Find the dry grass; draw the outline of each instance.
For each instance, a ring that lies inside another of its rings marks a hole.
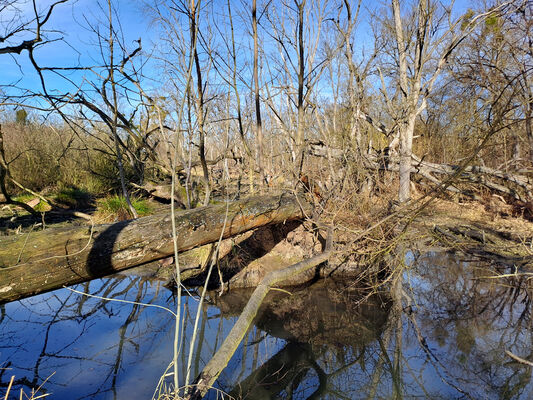
[[[496,213],[487,211],[484,205],[477,202],[469,202],[461,203],[440,199],[435,199],[420,215],[416,220],[417,224],[421,224],[427,226],[448,224],[474,224],[480,226],[484,226],[499,231],[506,232],[515,236],[519,236],[533,238],[533,224],[525,219],[520,217],[502,216]]]
[[[39,394],[43,386],[46,382],[53,374],[45,380],[37,389],[32,389],[30,393],[25,393],[22,388],[19,390],[18,395],[14,392],[11,398],[15,399],[24,400],[22,399],[29,400],[36,400],[48,397],[50,393]],[[13,375],[10,380],[7,390],[4,396],[3,400],[9,400],[11,392],[15,377],[15,375]]]

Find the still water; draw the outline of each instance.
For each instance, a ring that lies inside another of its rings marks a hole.
[[[430,253],[415,257],[392,292],[372,295],[347,285],[328,281],[292,294],[273,292],[253,327],[217,382],[217,388],[237,399],[364,399],[368,398],[501,399],[533,399],[532,367],[514,361],[505,351],[533,361],[533,333],[531,315],[532,282],[527,275],[494,279],[496,273],[508,272],[443,253]],[[42,385],[39,393],[49,393],[49,399],[150,399],[161,376],[172,359],[174,317],[165,309],[88,297],[65,289],[0,306],[0,398],[4,398],[11,377],[15,376],[10,398],[17,398],[21,387],[27,392]],[[198,341],[192,362],[193,376],[197,375],[232,327],[249,294],[242,292],[220,297],[212,292],[209,304],[202,307]],[[176,308],[176,297],[159,282],[135,275],[118,276],[75,286],[78,291],[103,297]],[[198,303],[195,294],[182,297],[187,335],[190,339]],[[180,376],[184,376],[187,351],[182,351],[179,362]],[[221,396],[214,391],[208,396],[213,399]]]

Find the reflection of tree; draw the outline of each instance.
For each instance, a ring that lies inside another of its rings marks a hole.
[[[364,292],[339,283],[331,282],[326,283],[320,282],[308,288],[294,292],[289,296],[284,292],[272,291],[263,303],[255,322],[256,326],[275,337],[303,343],[309,343],[317,347],[323,345],[335,345],[340,349],[347,345],[359,346],[375,338],[376,332],[379,332],[387,318],[389,305],[386,297],[373,296],[366,301]],[[215,305],[226,315],[238,315],[246,303],[249,295],[248,291],[233,291],[220,298],[214,297]]]
[[[495,280],[483,278],[496,273],[485,265],[460,261],[452,255],[439,254],[434,258],[426,257],[407,273],[391,282],[391,300],[362,302],[341,286],[319,285],[291,295],[277,292],[266,302],[256,322],[256,334],[249,337],[247,345],[255,349],[241,354],[243,367],[238,376],[224,376],[218,384],[231,388],[231,394],[238,398],[302,398],[391,398],[398,399],[415,397],[436,398],[527,398],[532,386],[529,367],[514,362],[505,355],[504,350],[509,349],[531,360],[530,282],[518,276],[505,278],[505,285],[496,284]],[[237,314],[248,295],[234,293],[215,300],[224,314]],[[263,363],[257,363],[260,343],[271,336],[285,340],[277,353]]]
[[[15,384],[27,391],[37,387],[49,377],[51,373],[57,372],[45,385],[45,389],[53,393],[61,392],[60,388],[83,384],[89,387],[89,398],[111,391],[117,399],[117,383],[129,359],[149,355],[151,349],[157,345],[158,333],[165,333],[168,327],[166,322],[161,326],[141,317],[146,307],[138,304],[127,304],[92,298],[65,290],[61,290],[22,301],[8,304],[3,307],[3,315],[0,321],[0,363],[6,359],[10,360],[9,371],[0,370],[0,388],[6,388],[12,374],[16,376]],[[130,299],[149,304],[155,302],[158,296],[149,294],[147,281],[139,277],[114,277],[81,285],[77,288],[92,294],[110,299]],[[118,325],[118,339],[112,328]]]
[[[426,256],[420,261],[417,270],[420,275],[414,289],[416,301],[419,305],[415,317],[420,327],[421,334],[432,348],[440,371],[450,377],[459,390],[470,392],[473,397],[516,398],[527,395],[527,387],[531,385],[531,375],[528,368],[512,362],[505,354],[505,350],[511,350],[527,358],[532,358],[531,299],[531,282],[520,275],[511,275],[494,280],[495,276],[505,272],[501,267],[479,263],[462,261],[450,254],[435,254]]]
[[[290,297],[285,293],[272,293],[265,302],[255,322],[256,328],[255,334],[246,347],[253,346],[251,369],[246,378],[242,379],[244,368],[233,383],[226,382],[222,385],[232,387],[231,394],[239,398],[257,399],[268,398],[296,398],[315,399],[327,397],[353,399],[348,388],[357,386],[352,382],[344,383],[353,378],[353,369],[359,369],[361,386],[368,381],[368,370],[375,362],[376,354],[375,337],[379,336],[387,317],[390,303],[376,296],[364,301],[364,293],[343,285],[330,282],[320,283],[301,291],[293,292]],[[266,337],[258,328],[270,336],[288,340],[284,347],[257,368],[259,346]],[[247,293],[231,293],[215,300],[223,314],[237,315],[246,302]]]
[[[532,386],[530,369],[508,358],[503,351],[508,350],[526,359],[532,359],[531,282],[518,276],[489,280],[497,271],[481,264],[460,262],[452,255],[425,256],[400,280],[391,280],[391,295],[374,296],[366,301],[364,293],[334,282],[321,282],[309,288],[291,293],[273,291],[263,306],[246,340],[217,384],[234,395],[252,399],[270,398],[299,399],[337,398],[341,399],[374,398],[526,398]],[[4,306],[0,311],[0,391],[5,388],[12,374],[16,376],[16,385],[26,389],[42,383],[53,371],[57,372],[45,386],[54,398],[69,398],[64,393],[81,382],[86,385],[78,397],[95,398],[107,396],[123,398],[123,388],[133,390],[126,380],[132,377],[137,378],[139,365],[155,361],[154,376],[145,378],[155,386],[163,364],[168,361],[173,318],[157,318],[142,305],[119,303],[91,298],[63,290]],[[196,375],[220,345],[250,294],[233,291],[222,297],[215,294],[211,300],[219,307],[204,306],[191,374]],[[116,277],[84,284],[78,289],[107,298],[136,300],[152,305],[169,300],[141,277]],[[181,348],[186,347],[193,322],[196,304],[190,296],[183,300],[184,329],[187,333]],[[186,368],[186,355],[183,351],[180,368]]]

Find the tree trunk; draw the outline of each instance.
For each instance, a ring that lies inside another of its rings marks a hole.
[[[101,277],[142,264],[174,255],[170,212],[112,224],[100,225],[92,227],[82,226],[52,229],[0,239],[0,304],[47,291]],[[259,196],[231,203],[198,208],[177,213],[175,220],[178,231],[178,251],[183,251],[218,240],[227,218],[226,228],[223,233],[224,239],[264,225],[282,223],[286,221],[302,219],[310,210],[310,205],[304,200],[291,195],[272,196]]]
[[[260,102],[259,84],[258,61],[259,56],[258,53],[258,41],[257,18],[256,0],[253,0],[252,9],[252,22],[253,30],[254,50],[253,69],[254,91],[255,104],[256,122],[257,157],[257,166],[259,170],[260,178],[260,189],[262,192],[262,188],[265,184],[265,177],[263,161],[263,139],[262,124]]]
[[[399,177],[400,182],[399,189],[399,200],[401,204],[410,200],[410,184],[412,148],[413,136],[416,116],[409,117],[409,119],[405,127],[400,132],[400,154]]]
[[[211,191],[209,179],[209,175],[207,165],[205,154],[205,106],[203,90],[202,72],[196,45],[194,48],[194,57],[197,79],[197,90],[196,105],[199,137],[198,152],[199,157],[202,168],[205,190],[205,194],[203,204],[204,206],[208,205]],[[196,14],[198,11],[198,5],[196,7],[192,1],[191,8],[191,42],[193,43],[197,40],[195,36],[197,33],[196,18]]]
[[[298,37],[298,87],[297,110],[297,127],[296,138],[298,170],[297,173],[300,174],[303,166],[305,137],[304,128],[304,92],[305,70],[305,58],[304,35],[304,12],[306,4],[306,0],[303,0],[300,4],[296,3],[298,10],[298,19],[297,23]]]
[[[531,163],[533,163],[533,131],[532,127],[533,121],[533,109],[532,111],[533,105],[533,101],[530,101],[526,108],[525,122],[526,134],[528,138],[529,144],[529,155]]]

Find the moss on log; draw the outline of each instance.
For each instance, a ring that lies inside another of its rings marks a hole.
[[[101,277],[142,264],[167,257],[173,254],[173,247],[170,212],[132,220],[92,227],[82,226],[53,229],[0,239],[0,304],[43,292]],[[224,239],[265,225],[283,223],[290,220],[302,219],[310,209],[310,205],[302,199],[292,195],[285,194],[273,196],[258,196],[226,204],[208,206],[176,213],[178,251],[185,251],[201,245],[215,242],[219,239],[226,217],[228,221],[223,234]]]

